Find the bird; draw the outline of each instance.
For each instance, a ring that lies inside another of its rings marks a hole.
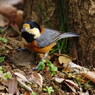
[[[55,43],[61,39],[71,37],[76,37],[80,36],[76,33],[72,32],[68,32],[62,33],[56,30],[45,28],[40,25],[36,22],[31,20],[32,21],[28,21],[24,23],[22,29],[21,28],[22,34],[21,32],[22,41],[25,47],[29,50],[33,52],[40,53],[41,53],[45,54],[43,58],[42,59],[42,60],[46,58],[47,57],[49,52],[49,51],[57,44]],[[34,68],[37,69],[38,69],[38,68],[40,64],[40,61],[39,64]]]

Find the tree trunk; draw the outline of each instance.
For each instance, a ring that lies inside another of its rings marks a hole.
[[[74,31],[80,34],[79,41],[79,43],[77,43],[78,59],[78,64],[80,63],[81,65],[90,66],[95,66],[95,1],[93,0],[65,0],[66,6],[65,4],[65,9],[68,13],[67,14],[67,23],[69,27],[69,29]]]
[[[24,22],[25,22],[31,19],[32,9],[33,5],[33,1],[35,0],[24,0]]]
[[[25,15],[24,18],[24,22],[30,20],[34,20],[40,24],[41,26],[41,24],[45,26],[46,27],[50,28],[51,26],[53,29],[57,29],[58,28],[57,21],[58,23],[57,18],[55,14],[56,14],[56,8],[57,8],[56,4],[57,0],[25,0],[24,11]]]

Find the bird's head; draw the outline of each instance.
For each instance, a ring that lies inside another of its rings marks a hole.
[[[40,25],[33,21],[29,21],[23,24],[23,28],[21,29],[22,33],[21,36],[25,39],[22,39],[26,42],[31,43],[37,38],[41,35],[41,30]]]
[[[41,32],[41,30],[40,25],[33,21],[28,21],[30,22],[27,22],[23,24],[23,28],[21,30],[23,35],[23,31],[24,32],[27,34],[34,36],[34,39],[38,38],[40,36]]]

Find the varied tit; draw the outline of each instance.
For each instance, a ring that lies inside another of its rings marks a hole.
[[[22,31],[21,29],[22,33],[21,35],[23,38],[24,46],[28,49],[33,52],[41,53],[45,53],[45,57],[42,59],[46,58],[47,54],[52,48],[54,46],[55,46],[57,41],[64,38],[73,37],[78,37],[79,35],[75,33],[71,32],[63,33],[61,33],[58,31],[45,28],[44,28],[35,22],[34,21],[30,21],[23,24],[23,26]],[[35,68],[37,69],[40,63],[39,63],[37,67]]]

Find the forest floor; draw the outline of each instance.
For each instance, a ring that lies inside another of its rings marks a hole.
[[[72,60],[72,58],[66,55],[62,54],[61,55],[56,53],[48,56],[47,60],[45,60],[42,62],[42,66],[40,67],[39,71],[33,71],[33,69],[38,63],[40,61],[38,56],[31,52],[27,50],[22,51],[18,51],[17,49],[23,47],[24,47],[22,43],[20,35],[19,35],[15,37],[14,36],[12,37],[13,30],[10,31],[6,30],[7,31],[3,31],[0,35],[0,95],[11,95],[10,93],[18,95],[24,94],[25,95],[95,95],[95,85],[83,76],[80,76],[82,75],[76,73],[69,68],[65,66],[65,68],[62,62],[67,63]]]

